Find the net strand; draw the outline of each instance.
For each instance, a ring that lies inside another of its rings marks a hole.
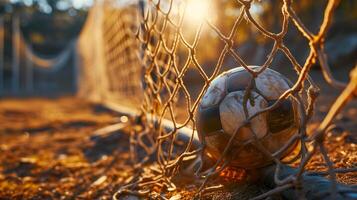
[[[187,1],[181,1],[184,5],[182,9],[175,0],[159,1],[148,0],[124,7],[114,8],[111,4],[99,5],[104,16],[100,18],[103,31],[104,60],[102,64],[111,87],[99,89],[104,102],[110,101],[134,108],[140,112],[140,129],[131,132],[130,155],[132,161],[137,164],[136,173],[131,182],[120,189],[112,198],[117,199],[123,194],[131,194],[145,197],[152,195],[164,199],[158,192],[150,189],[151,186],[156,186],[169,192],[177,190],[172,180],[178,174],[185,159],[189,160],[193,155],[204,160],[205,139],[199,148],[193,149],[196,131],[195,127],[197,123],[194,116],[200,102],[211,83],[222,72],[226,59],[229,57],[251,74],[252,78],[245,91],[243,105],[246,121],[236,128],[220,157],[210,168],[202,172],[203,166],[202,161],[195,173],[203,181],[196,192],[199,197],[202,192],[222,188],[207,186],[209,180],[224,170],[230,162],[226,155],[230,149],[235,137],[243,126],[249,128],[253,133],[253,138],[243,143],[241,149],[251,144],[276,164],[274,176],[275,188],[253,199],[262,199],[291,188],[298,188],[300,198],[306,194],[302,187],[303,175],[311,159],[319,152],[322,156],[327,169],[324,173],[328,175],[332,183],[330,192],[331,198],[337,198],[341,192],[337,186],[336,173],[348,173],[357,169],[335,169],[324,144],[326,133],[333,120],[346,104],[357,95],[357,67],[351,73],[351,80],[347,85],[335,79],[331,73],[324,47],[325,38],[332,21],[334,12],[339,4],[340,0],[329,0],[325,8],[322,22],[316,34],[308,29],[294,10],[292,0],[282,0],[281,13],[282,20],[280,29],[276,33],[269,30],[255,18],[251,12],[253,1],[236,0],[240,11],[228,34],[224,34],[218,25],[209,19],[202,20],[196,27],[190,38],[185,35],[185,17],[187,13]],[[250,121],[259,115],[266,113],[276,108],[288,97],[297,103],[300,115],[300,123],[297,133],[293,136],[281,147],[273,153],[266,149],[250,126]],[[270,67],[280,51],[289,61],[297,74],[297,81],[271,105],[249,116],[247,105],[256,78]],[[258,70],[250,68],[245,60],[236,49],[240,26],[244,20],[259,33],[274,42],[265,60]],[[319,93],[319,89],[308,73],[317,62],[321,67],[322,73],[327,83],[334,87],[344,89],[312,136],[307,134],[306,127],[312,116]],[[199,58],[199,46],[208,31],[214,32],[223,45],[210,73]],[[292,25],[308,41],[309,53],[302,65],[283,41]],[[281,168],[286,162],[280,160],[281,154],[298,141],[301,145],[299,154],[286,163],[292,163],[300,159],[297,169],[297,173],[281,178]],[[177,145],[180,130],[186,127],[192,127],[190,138],[185,145]],[[197,86],[185,79],[194,72],[201,84]],[[171,130],[166,129],[163,125],[166,119],[170,120]],[[155,164],[145,166],[155,154]],[[140,149],[145,151],[145,157],[139,157]],[[137,105],[127,102],[129,99],[139,103]],[[308,98],[307,103],[302,99],[305,94]],[[191,88],[198,90],[194,96]],[[144,138],[151,140],[148,145]]]

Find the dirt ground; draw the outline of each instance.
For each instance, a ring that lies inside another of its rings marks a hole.
[[[109,199],[121,183],[130,173],[130,167],[125,161],[128,156],[123,149],[127,148],[127,141],[120,141],[120,138],[111,138],[107,141],[93,142],[90,137],[96,129],[115,123],[121,119],[100,107],[78,99],[68,98],[61,99],[36,99],[18,100],[10,99],[0,101],[0,199],[72,199],[77,198],[92,199],[96,198]],[[121,152],[120,157],[113,166],[108,167],[117,151]]]
[[[79,99],[69,97],[57,99],[6,99],[0,100],[0,199],[111,199],[113,195],[118,189],[132,174],[132,167],[128,158],[129,141],[125,133],[113,135],[106,139],[94,140],[92,136],[95,130],[121,121],[120,117],[98,105],[92,104]],[[344,110],[344,115],[339,115],[334,129],[328,135],[327,142],[328,150],[337,168],[344,167],[357,167],[357,106],[353,105]],[[234,188],[231,182],[226,189],[206,197],[206,199],[240,199],[240,189]],[[338,181],[351,185],[357,185],[357,172],[338,175]],[[316,156],[309,164],[308,168],[313,171],[326,169],[320,156]],[[327,111],[328,106],[319,106],[316,112],[317,116],[309,129],[313,128]],[[188,183],[181,191],[181,195],[175,197],[190,199],[188,195],[193,186]],[[259,189],[250,187],[251,195]]]

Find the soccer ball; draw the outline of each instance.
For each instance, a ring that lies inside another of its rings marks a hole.
[[[200,102],[196,116],[197,122],[197,129],[200,141],[204,141],[206,145],[206,151],[211,158],[218,159],[226,147],[232,135],[238,127],[241,127],[234,138],[231,146],[226,155],[231,161],[230,165],[249,169],[262,167],[271,163],[271,158],[258,149],[252,142],[257,138],[263,146],[272,154],[278,151],[293,135],[297,133],[300,121],[298,112],[297,103],[292,97],[288,97],[276,108],[270,111],[259,114],[255,117],[247,125],[242,126],[248,117],[274,104],[283,93],[290,88],[291,84],[288,79],[279,73],[268,68],[256,77],[254,87],[246,94],[246,89],[253,77],[249,72],[242,67],[237,67],[221,74],[212,81],[207,91]],[[284,157],[294,149],[295,144],[288,148],[286,151],[279,154],[280,158]],[[249,96],[246,105],[247,110],[243,104],[245,94]],[[248,66],[253,70],[259,70],[260,66]]]

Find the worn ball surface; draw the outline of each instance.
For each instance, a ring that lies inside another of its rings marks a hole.
[[[206,142],[206,150],[209,155],[215,159],[219,158],[228,144],[229,140],[239,126],[240,127],[226,155],[231,161],[231,165],[248,169],[262,167],[272,162],[272,160],[253,145],[254,138],[255,136],[270,153],[276,153],[293,135],[297,133],[300,121],[296,102],[290,97],[282,101],[280,105],[272,110],[259,114],[251,120],[248,125],[242,126],[246,119],[265,108],[274,104],[281,95],[290,88],[290,83],[287,78],[275,71],[268,68],[255,78],[255,83],[251,90],[246,94],[246,90],[253,78],[251,74],[242,67],[238,67],[223,73],[212,81],[207,91],[204,95],[199,105],[197,115],[197,129],[200,140]],[[285,151],[279,154],[280,159],[285,156],[294,148],[294,144]],[[246,109],[244,105],[244,96],[248,95]],[[258,70],[260,66],[248,66],[254,70]]]

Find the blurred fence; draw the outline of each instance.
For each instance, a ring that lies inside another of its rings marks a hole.
[[[0,82],[0,96],[46,96],[68,94],[76,92],[77,69],[76,44],[76,40],[70,41],[67,47],[58,54],[56,55],[42,55],[34,50],[30,42],[26,40],[21,28],[21,24],[25,16],[22,15],[14,11],[13,13],[6,13],[0,16]]]
[[[319,197],[329,196],[334,199],[345,195],[348,191],[339,189],[336,183],[336,173],[356,171],[356,168],[344,169],[335,169],[327,153],[323,142],[326,132],[334,117],[356,93],[356,70],[351,73],[351,80],[348,85],[334,79],[327,61],[324,46],[325,39],[339,1],[330,0],[323,11],[321,23],[312,31],[305,25],[294,10],[294,3],[289,0],[280,1],[278,10],[280,29],[274,32],[268,27],[263,27],[256,17],[261,2],[237,0],[232,2],[229,12],[234,12],[235,16],[228,28],[222,28],[223,19],[222,10],[214,10],[214,6],[203,4],[192,4],[188,1],[143,1],[122,3],[115,1],[98,1],[91,11],[79,41],[81,64],[80,91],[81,95],[103,103],[111,103],[135,110],[140,117],[141,129],[135,127],[131,132],[131,157],[137,169],[141,168],[154,153],[157,161],[145,170],[141,169],[132,181],[120,189],[114,198],[118,198],[123,192],[146,196],[154,195],[153,185],[170,191],[177,190],[171,179],[177,174],[183,160],[201,156],[204,151],[204,146],[193,150],[193,143],[196,132],[196,121],[194,116],[199,102],[213,79],[226,69],[233,67],[242,66],[255,77],[271,66],[278,55],[283,57],[291,63],[285,66],[291,68],[296,73],[294,85],[288,90],[272,105],[258,113],[268,112],[279,105],[281,101],[289,97],[294,97],[302,110],[299,131],[277,152],[270,152],[261,145],[259,140],[255,139],[247,144],[259,147],[263,154],[271,158],[276,165],[275,176],[275,188],[256,197],[256,199],[262,199],[290,188],[300,188],[298,196],[305,196],[302,181],[302,176],[309,161],[318,151],[322,154],[332,184],[328,192]],[[311,68],[318,63],[326,80],[331,86],[345,90],[337,100],[317,129],[308,134],[306,127],[313,113],[315,101],[320,90],[309,75]],[[245,57],[241,57],[236,38],[241,36],[241,25],[255,30],[256,35],[270,41],[270,50],[261,56],[267,59],[261,63],[249,63],[262,66],[257,72],[249,68]],[[296,142],[300,142],[301,148],[298,156],[297,173],[289,175],[280,181],[279,168],[285,164],[275,155]],[[286,34],[292,29],[296,30],[298,37],[305,41],[308,55],[302,62],[296,59],[294,53],[285,45]],[[230,147],[230,141],[219,160],[205,173],[198,177],[204,180],[198,192],[206,190],[207,181],[224,169],[224,155]],[[176,144],[178,133],[188,127],[192,128],[191,137],[183,147]],[[146,156],[142,157],[138,154],[138,149],[142,149]],[[171,129],[164,127],[164,122],[169,125]],[[202,18],[196,20],[195,15]],[[212,61],[207,63],[208,57]]]

